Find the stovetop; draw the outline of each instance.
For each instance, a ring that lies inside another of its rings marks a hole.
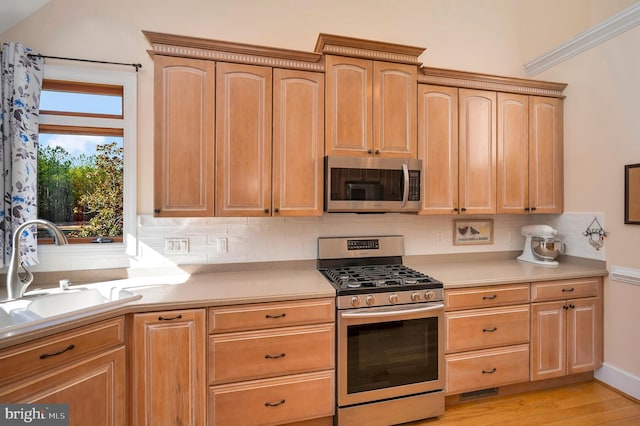
[[[401,264],[392,264],[378,265],[373,264],[369,265],[356,265],[340,267],[332,267],[319,269],[337,290],[338,294],[356,294],[364,292],[371,293],[411,290],[435,289],[444,287],[442,282],[412,269]]]

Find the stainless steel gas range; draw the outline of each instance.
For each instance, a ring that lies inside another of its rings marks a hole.
[[[318,268],[337,290],[337,342],[336,346],[337,394],[336,423],[341,426],[357,425],[386,426],[442,415],[444,411],[444,321],[443,284],[437,280],[403,265],[404,241],[402,236],[378,236],[380,237],[318,238]]]

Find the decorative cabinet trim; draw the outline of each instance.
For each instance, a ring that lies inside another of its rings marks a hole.
[[[318,38],[315,49],[315,53],[331,54],[383,61],[404,63],[418,65],[422,65],[418,58],[426,49],[425,48],[368,40],[321,33]]]
[[[205,59],[215,61],[231,62],[321,72],[325,71],[324,55],[329,54],[422,66],[419,57],[425,52],[426,48],[320,33],[315,47],[314,52],[299,51],[248,44],[168,34],[149,31],[141,31],[153,47],[148,51],[151,56],[158,55]],[[563,83],[558,83],[507,77],[444,69],[421,67],[418,72],[417,82],[435,85],[553,97],[564,98],[563,91],[567,85]]]
[[[266,66],[317,71],[325,71],[321,53],[305,52],[238,43],[167,34],[147,31],[142,32],[153,47],[148,53],[152,56],[156,54],[161,55],[197,58],[217,61],[234,62]]]
[[[445,69],[422,67],[418,75],[418,83],[425,83],[444,86],[452,86],[456,87],[504,92],[563,98],[565,97],[562,93],[568,84],[497,76]]]

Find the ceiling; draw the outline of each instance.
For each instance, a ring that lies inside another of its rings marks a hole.
[[[0,35],[13,26],[49,2],[51,0],[0,0]]]

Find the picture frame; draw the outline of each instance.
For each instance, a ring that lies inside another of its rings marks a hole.
[[[453,223],[454,227],[453,232],[453,245],[470,245],[493,244],[493,219],[467,219],[465,220],[454,220]]]
[[[624,210],[625,214],[624,221],[625,224],[640,224],[640,164],[630,164],[625,166],[625,206]]]

